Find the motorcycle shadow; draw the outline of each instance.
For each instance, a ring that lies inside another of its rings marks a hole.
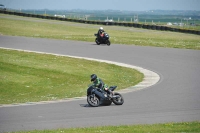
[[[103,46],[107,46],[107,44],[99,44],[101,45],[94,44],[90,44],[92,45]]]
[[[89,107],[95,108],[93,107],[88,104],[78,104],[82,107],[91,108]],[[105,105],[100,105],[97,107],[108,107]],[[112,105],[108,105],[111,106],[116,106],[114,104],[110,104]]]

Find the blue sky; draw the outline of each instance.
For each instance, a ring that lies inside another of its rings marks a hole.
[[[164,10],[199,10],[200,12],[200,0],[0,0],[0,4],[4,4],[7,8],[18,9],[55,9],[57,10],[62,9],[66,10],[75,9],[98,10],[105,10],[109,9],[116,10],[140,11],[153,10],[159,9]]]

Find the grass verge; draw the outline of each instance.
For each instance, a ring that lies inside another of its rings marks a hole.
[[[161,124],[143,125],[133,125],[127,126],[129,125],[115,126],[105,126],[101,127],[83,128],[74,128],[66,129],[48,130],[43,130],[39,131],[39,130],[32,131],[18,132],[14,132],[17,133],[78,133],[76,132],[81,133],[199,133],[200,131],[200,122],[183,122],[181,123],[169,123]]]
[[[105,83],[109,85],[117,85],[119,89],[123,89],[135,85],[143,80],[143,74],[133,69],[121,67],[116,65],[81,59],[77,59],[52,55],[42,54],[23,52],[12,50],[8,50],[0,49],[0,88],[0,104],[22,103],[55,100],[75,97],[86,96],[86,90],[89,83],[90,85],[90,75],[95,73],[104,80]]]

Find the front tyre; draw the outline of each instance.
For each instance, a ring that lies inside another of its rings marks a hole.
[[[109,47],[111,43],[110,40],[107,40],[106,43]]]
[[[100,41],[99,43],[98,38],[96,38],[95,41],[97,45],[100,45]]]
[[[98,107],[100,103],[99,98],[94,95],[90,95],[88,96],[87,97],[87,101],[90,106],[94,107]]]
[[[124,100],[121,94],[116,92],[115,92],[113,96],[113,99],[112,100],[115,105],[122,105],[124,102]]]

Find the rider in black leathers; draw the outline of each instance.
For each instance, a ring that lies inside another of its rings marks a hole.
[[[103,37],[104,32],[105,32],[103,28],[104,27],[100,27],[98,31],[98,35],[97,33],[98,37],[98,41],[100,41]]]
[[[91,77],[91,82],[93,82],[92,86],[97,89],[99,90],[95,90],[94,93],[101,97],[103,100],[105,97],[103,94],[104,91],[108,93],[111,98],[113,94],[111,90],[109,90],[107,85],[105,84],[104,83],[100,78],[98,78],[96,74],[92,74]]]

